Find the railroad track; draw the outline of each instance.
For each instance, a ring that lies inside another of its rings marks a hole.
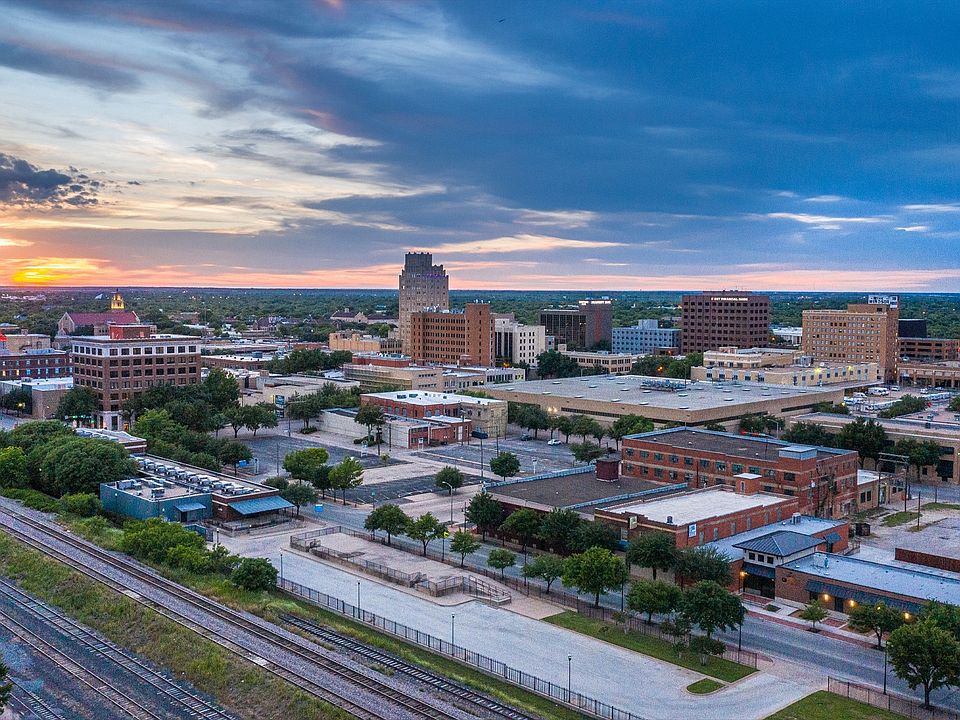
[[[52,706],[27,688],[21,683],[16,680],[11,678],[11,682],[17,687],[18,692],[11,695],[12,701],[17,704],[28,714],[32,714],[40,720],[65,720],[65,718]]]
[[[146,570],[130,560],[115,557],[98,547],[74,536],[52,523],[40,522],[29,515],[5,506],[2,510],[19,522],[134,578],[139,582],[165,593],[234,627],[261,641],[269,643],[352,686],[361,688],[379,699],[403,709],[413,717],[434,720],[460,720],[460,716],[423,701],[377,679],[358,673],[352,668],[305,646],[269,626],[254,621],[240,613]],[[259,666],[362,720],[395,720],[396,714],[390,710],[363,705],[319,684],[299,670],[279,666],[256,657]],[[133,589],[86,565],[45,541],[3,522],[0,513],[0,524],[12,535],[93,579],[129,596]],[[218,635],[177,609],[154,602],[135,594],[134,599],[249,661],[252,650]]]
[[[482,707],[491,713],[508,720],[536,720],[533,717],[469,689],[444,677],[431,672],[417,665],[402,660],[393,655],[346,637],[317,624],[292,615],[284,614],[279,617],[286,623],[322,640],[326,643],[334,645],[392,670],[406,675],[456,697],[460,700]]]
[[[41,637],[4,610],[0,610],[0,624],[35,652],[45,658],[107,702],[115,706],[125,714],[138,720],[163,720],[163,716],[159,715],[129,695],[112,686],[108,679],[102,678],[91,670],[82,666],[45,639]]]
[[[155,688],[172,706],[182,708],[188,716],[202,720],[236,720],[235,716],[228,713],[217,705],[183,687],[177,682],[149,666],[139,658],[111,642],[105,640],[61,612],[33,598],[8,581],[0,578],[0,596],[6,597],[38,620],[57,629],[75,644],[131,673],[142,682]]]

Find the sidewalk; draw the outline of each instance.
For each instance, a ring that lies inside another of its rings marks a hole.
[[[799,609],[793,606],[785,606],[778,602],[762,598],[744,597],[744,603],[748,614],[764,620],[808,631],[811,623],[789,615]],[[835,627],[830,627],[821,623],[816,634],[856,644],[868,648],[875,647],[875,643],[859,633]],[[780,611],[771,611],[766,609],[765,604],[774,604],[780,606]],[[764,604],[759,603],[766,600]]]

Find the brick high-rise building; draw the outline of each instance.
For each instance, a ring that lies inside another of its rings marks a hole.
[[[116,430],[122,428],[122,412],[124,404],[150,387],[158,385],[184,385],[200,383],[200,355],[198,338],[192,336],[157,334],[154,325],[110,325],[107,336],[81,336],[72,338],[71,358],[75,386],[91,387],[97,398],[97,408],[94,414],[95,426]]]
[[[803,310],[803,325],[802,346],[804,354],[812,356],[817,360],[840,362],[877,362],[885,382],[895,382],[898,356],[898,331],[899,309],[896,297],[871,296],[867,304],[849,304],[846,310],[832,309]]]
[[[443,310],[449,309],[449,279],[442,265],[433,265],[432,254],[415,252],[406,254],[404,267],[399,277],[399,330],[401,345],[405,354],[411,354],[410,342],[411,314],[428,308]]]
[[[486,366],[492,366],[495,360],[494,345],[494,322],[489,305],[482,303],[470,303],[461,311],[421,310],[410,315],[410,329],[409,354],[416,362],[464,364]]]
[[[612,342],[613,303],[611,299],[605,298],[580,300],[575,307],[546,308],[540,311],[538,323],[546,327],[546,335],[553,336],[555,345],[565,344],[572,350],[610,349]]]
[[[770,326],[769,296],[747,292],[737,292],[721,291],[696,294],[686,294],[682,296],[680,347],[683,354],[716,350],[723,346],[752,347],[762,347],[769,344]]]

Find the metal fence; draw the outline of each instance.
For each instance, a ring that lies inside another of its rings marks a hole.
[[[874,688],[854,682],[828,677],[828,691],[832,693],[874,706],[908,718],[919,720],[960,720],[960,714],[954,711],[936,707],[928,709],[919,701],[888,693],[884,693]]]
[[[605,720],[646,720],[642,717],[572,690],[572,685],[563,686],[538,677],[491,658],[359,608],[337,598],[288,580],[278,580],[278,588],[320,607],[357,620],[390,634],[440,654],[446,655],[489,674],[548,698],[573,707],[585,714]]]

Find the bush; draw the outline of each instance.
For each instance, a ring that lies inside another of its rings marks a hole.
[[[92,517],[98,515],[102,512],[102,505],[97,495],[90,493],[79,493],[75,494],[68,494],[61,497],[61,504],[63,512],[85,518]]]
[[[166,562],[170,556],[170,551],[179,546],[204,550],[205,540],[198,534],[184,528],[178,524],[167,522],[158,518],[152,518],[145,521],[135,521],[127,524],[122,543],[122,550],[137,558],[158,563]]]
[[[167,551],[166,561],[168,565],[190,571],[196,573],[205,573],[209,571],[211,563],[209,554],[204,547],[199,547],[184,545],[176,545]]]
[[[301,434],[308,435],[316,432],[318,428],[311,426],[307,427],[304,427],[299,431]]]
[[[232,575],[232,582],[242,589],[250,591],[265,591],[273,588],[276,584],[278,573],[277,569],[265,558],[243,558]]]
[[[50,496],[35,490],[20,488],[2,488],[0,492],[3,496],[19,501],[26,507],[42,512],[47,512],[51,513],[60,511],[60,502],[56,499]]]

